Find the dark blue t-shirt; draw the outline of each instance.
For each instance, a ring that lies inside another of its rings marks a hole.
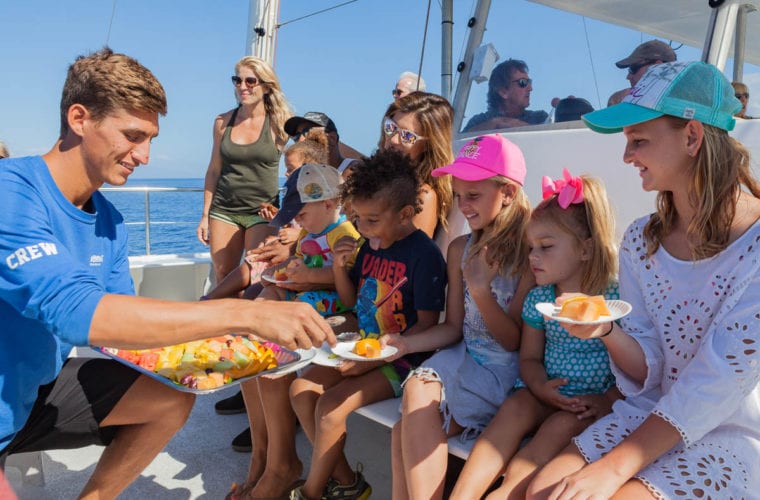
[[[394,243],[389,248],[373,250],[366,241],[360,249],[355,264],[348,274],[358,291],[356,309],[360,330],[364,336],[374,336],[387,333],[403,333],[417,322],[417,311],[442,311],[445,306],[445,289],[447,281],[445,261],[438,246],[421,230],[416,230],[407,237]]]

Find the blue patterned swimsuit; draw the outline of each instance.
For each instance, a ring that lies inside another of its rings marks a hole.
[[[523,308],[522,317],[524,322],[535,329],[544,330],[545,334],[544,365],[549,379],[567,378],[569,383],[559,388],[559,392],[566,396],[603,393],[613,385],[614,377],[611,371],[608,353],[602,341],[598,339],[590,339],[586,340],[573,337],[555,320],[546,320],[535,307],[540,302],[555,302],[556,296],[554,284],[534,287],[526,297]],[[619,299],[617,283],[609,285],[603,294],[606,299]],[[516,388],[526,387],[521,379],[516,383]]]

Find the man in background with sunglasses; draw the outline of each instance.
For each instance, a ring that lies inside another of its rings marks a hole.
[[[488,108],[486,112],[473,116],[464,128],[463,132],[490,130],[539,124],[547,122],[548,114],[544,110],[533,111],[527,109],[530,103],[530,94],[533,90],[532,81],[528,75],[528,67],[524,61],[514,59],[510,59],[498,65],[494,68],[489,79],[489,86],[487,98]]]
[[[626,78],[630,83],[630,87],[618,91],[612,94],[608,100],[608,107],[617,104],[630,92],[651,65],[676,61],[677,57],[675,52],[667,43],[657,40],[651,40],[638,45],[629,56],[615,63],[617,67],[622,69],[627,68],[628,70]]]
[[[753,119],[754,117],[747,115],[747,111],[748,101],[750,96],[748,87],[746,84],[739,82],[731,82],[735,92],[735,97],[741,102],[742,108],[733,116],[745,119]]]
[[[424,80],[416,74],[405,70],[400,76],[392,92],[392,97],[396,100],[407,95],[412,92],[416,91],[420,91],[424,92],[426,90],[426,86]]]

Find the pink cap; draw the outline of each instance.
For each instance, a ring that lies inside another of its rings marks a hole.
[[[526,166],[524,157],[520,149],[513,143],[499,134],[491,134],[473,138],[462,147],[457,157],[452,164],[432,170],[432,175],[436,177],[448,174],[466,181],[480,181],[498,175],[506,177],[521,185],[525,184]]]

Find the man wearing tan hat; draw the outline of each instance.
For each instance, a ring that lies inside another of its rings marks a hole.
[[[631,83],[630,87],[618,91],[612,94],[608,100],[608,106],[618,104],[631,90],[646,72],[651,65],[676,61],[677,57],[673,49],[667,43],[657,40],[651,40],[641,44],[627,57],[615,63],[618,68],[628,68],[628,73],[626,78]]]

